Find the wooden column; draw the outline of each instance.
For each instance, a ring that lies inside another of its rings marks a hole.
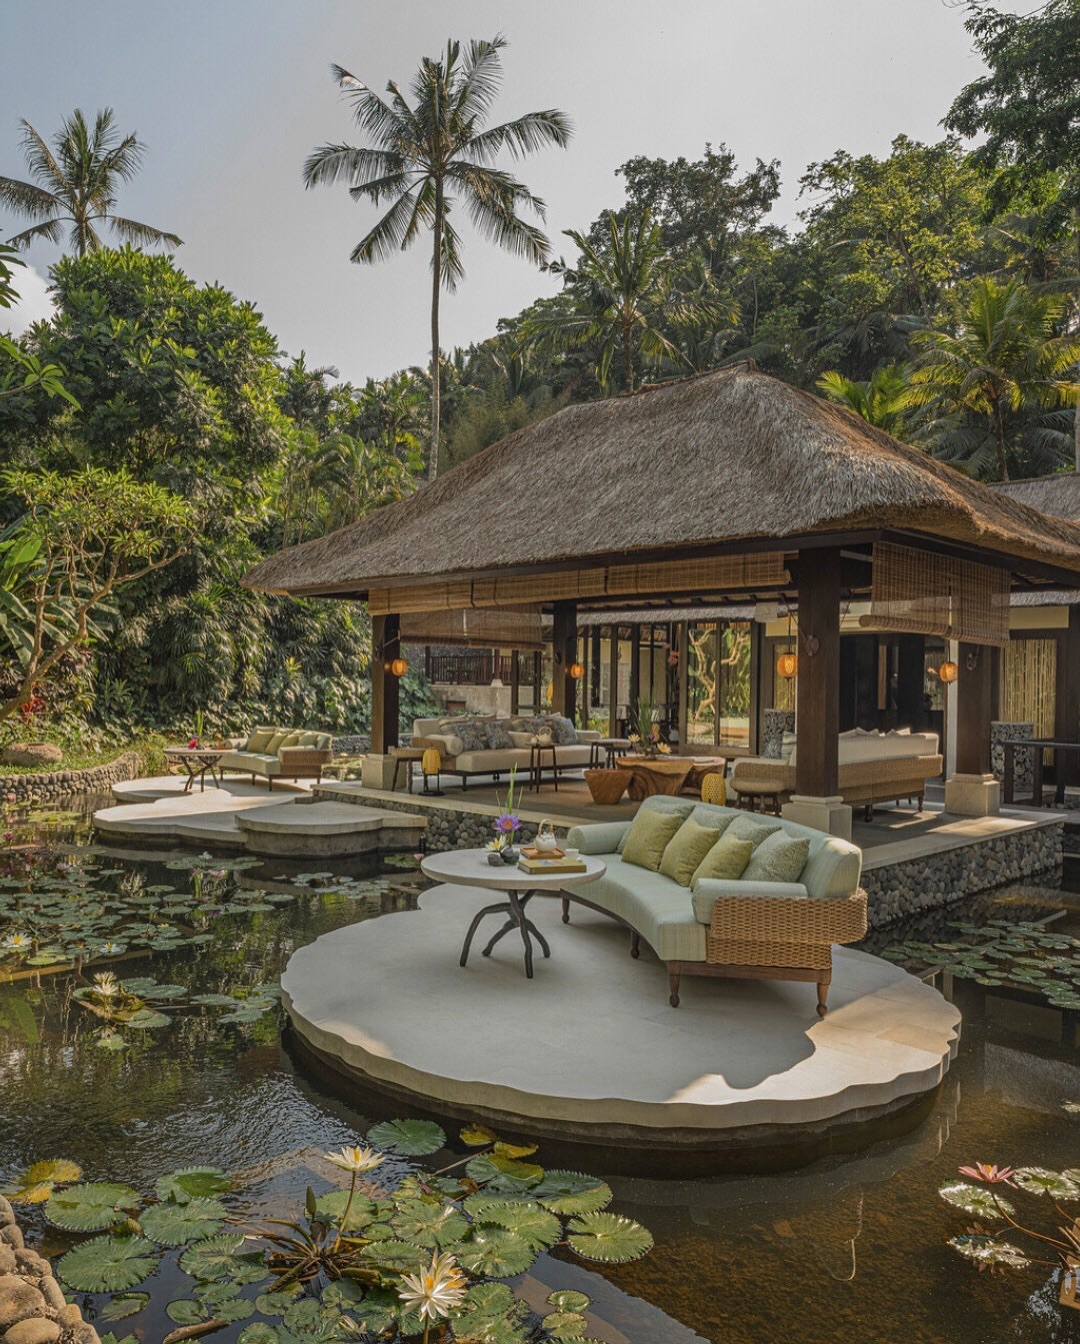
[[[959,650],[957,688],[956,773],[960,775],[988,775],[991,771],[990,726],[993,713],[995,660],[993,650],[987,647],[960,643]]]
[[[630,657],[628,699],[628,724],[633,720],[637,702],[641,695],[640,657],[641,651],[641,624],[631,624],[630,629]]]
[[[1071,606],[1068,615],[1068,627],[1065,633],[1064,649],[1059,651],[1059,657],[1063,653],[1065,666],[1063,691],[1062,728],[1063,741],[1080,741],[1080,607]],[[1080,781],[1080,753],[1058,753],[1058,776],[1068,785],[1077,785]]]
[[[613,738],[617,736],[617,708],[618,686],[619,650],[619,636],[620,630],[618,626],[613,625],[608,627],[609,635],[609,724],[608,735]]]
[[[515,648],[511,653],[510,685],[511,693],[511,715],[517,715],[519,711],[520,675],[520,652]]]
[[[595,707],[599,705],[602,700],[601,688],[602,682],[601,672],[602,658],[601,639],[602,629],[600,625],[596,625],[591,628],[591,654],[589,658],[591,683],[590,704]]]
[[[798,570],[798,642],[796,794],[817,798],[836,797],[838,789],[840,606],[842,561],[839,548],[800,552]]]
[[[552,712],[576,721],[576,683],[569,673],[569,668],[576,659],[577,637],[576,603],[572,601],[556,601],[553,610],[553,670],[552,675],[553,691]]]
[[[750,660],[749,669],[750,683],[749,734],[748,747],[751,755],[758,755],[761,738],[761,723],[763,703],[762,676],[767,664],[763,656],[765,625],[755,620],[750,621]],[[719,724],[719,708],[716,715]]]
[[[680,622],[675,627],[675,645],[678,655],[676,670],[678,679],[677,684],[677,726],[680,754],[687,754],[688,746],[689,689],[689,636],[688,623]]]
[[[400,655],[400,620],[397,614],[372,617],[372,637],[373,653],[371,663],[371,737],[373,754],[384,754],[399,743],[399,681],[390,670],[390,663]]]

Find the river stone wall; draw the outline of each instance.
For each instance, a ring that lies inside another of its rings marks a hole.
[[[0,1195],[0,1340],[5,1344],[101,1344],[97,1329],[83,1320],[79,1306],[67,1303],[47,1259],[26,1247],[9,1201]]]
[[[98,766],[76,770],[58,770],[0,776],[0,803],[19,804],[51,802],[60,798],[74,795],[107,793],[113,784],[138,777],[142,768],[142,755],[136,751],[127,751],[114,760]]]
[[[328,800],[410,814],[418,814],[428,818],[423,840],[424,851],[430,853],[486,846],[494,837],[493,822],[502,809],[494,806],[480,804],[466,808],[456,803],[449,803],[419,794],[403,794],[391,800],[385,794],[367,795],[356,792],[340,792],[315,786],[314,793]],[[525,821],[517,834],[517,843],[529,843],[535,836],[539,823]],[[555,824],[556,835],[565,836],[567,827]]]
[[[946,905],[958,899],[1010,883],[1041,879],[1048,885],[1055,885],[1060,876],[1062,865],[1064,818],[1054,823],[1026,829],[920,857],[863,871],[862,884],[868,893],[868,921],[871,928],[880,927],[905,916]]]

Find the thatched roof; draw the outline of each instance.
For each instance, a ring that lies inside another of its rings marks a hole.
[[[662,552],[673,560],[686,548],[872,529],[902,529],[1080,572],[1080,527],[1046,518],[878,431],[853,414],[744,364],[620,397],[571,407],[513,433],[400,502],[383,507],[354,525],[271,556],[252,569],[244,582],[262,590],[363,596],[372,587],[518,568],[595,564]]]
[[[1075,471],[1048,476],[994,484],[993,489],[1030,507],[1037,509],[1044,514],[1080,523],[1080,472]]]

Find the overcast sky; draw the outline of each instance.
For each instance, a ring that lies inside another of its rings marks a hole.
[[[123,132],[135,130],[148,147],[143,171],[119,196],[119,212],[182,236],[177,262],[197,281],[218,281],[259,308],[284,349],[358,381],[428,359],[429,242],[375,266],[353,266],[348,253],[377,216],[370,205],[352,203],[344,186],[303,190],[300,167],[310,150],[324,142],[357,140],[348,109],[328,74],[333,61],[381,91],[391,77],[406,85],[421,56],[438,54],[448,38],[507,36],[504,89],[493,119],[556,106],[572,117],[576,132],[568,150],[547,149],[517,166],[518,175],[548,203],[547,228],[557,253],[574,254],[562,229],[581,228],[624,197],[615,169],[633,155],[699,157],[706,141],[727,143],[743,168],[758,158],[782,160],[783,196],[775,219],[790,224],[798,211],[798,180],[807,165],[838,150],[883,155],[898,132],[924,141],[941,138],[940,120],[960,87],[979,72],[958,4],[945,0],[554,0],[541,5],[474,0],[190,0],[179,6],[151,0],[60,0],[27,5],[5,0],[0,28],[0,175],[24,177],[18,120],[25,117],[48,139],[76,106],[88,115],[111,105]],[[497,321],[558,288],[558,282],[464,231],[466,282],[443,303],[442,342],[445,349],[492,335]],[[27,314],[47,310],[44,282],[19,274]],[[59,249],[39,243],[29,258],[43,276]],[[0,209],[0,238],[21,227]]]

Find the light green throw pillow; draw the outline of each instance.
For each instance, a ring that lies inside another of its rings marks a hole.
[[[680,824],[694,811],[695,805],[691,800],[678,800],[660,795],[660,801],[663,805],[659,807],[649,807],[647,798],[639,810],[639,814],[654,812],[664,816],[672,815],[677,816]],[[630,834],[629,827],[617,847],[617,853],[623,853]]]
[[[299,741],[298,745],[309,748],[317,748],[320,735],[313,731],[305,731],[299,734]]]
[[[739,839],[731,834],[732,826],[728,828],[720,839],[705,855],[692,875],[691,887],[703,878],[726,880],[737,880],[742,876],[752,856],[754,847],[750,839]]]
[[[282,730],[277,730],[269,739],[263,749],[264,753],[270,755],[276,755],[280,747],[288,735],[286,731]]]
[[[244,748],[245,752],[262,753],[266,751],[267,745],[274,733],[274,729],[270,727],[257,726],[252,733]]]
[[[749,840],[755,850],[767,838],[782,829],[779,823],[772,823],[761,820],[759,816],[746,815],[737,817],[726,830],[725,835],[744,840]]]
[[[666,848],[683,823],[683,817],[675,812],[661,812],[640,810],[631,824],[622,853],[623,862],[645,868],[654,872],[658,871]]]
[[[683,823],[665,848],[658,872],[684,887],[690,886],[692,876],[704,857],[714,846],[720,838],[721,830],[700,825],[693,817],[689,817]]]
[[[807,862],[810,844],[809,838],[792,836],[780,831],[769,836],[756,847],[743,875],[743,881],[754,881],[792,883],[797,882]]]

